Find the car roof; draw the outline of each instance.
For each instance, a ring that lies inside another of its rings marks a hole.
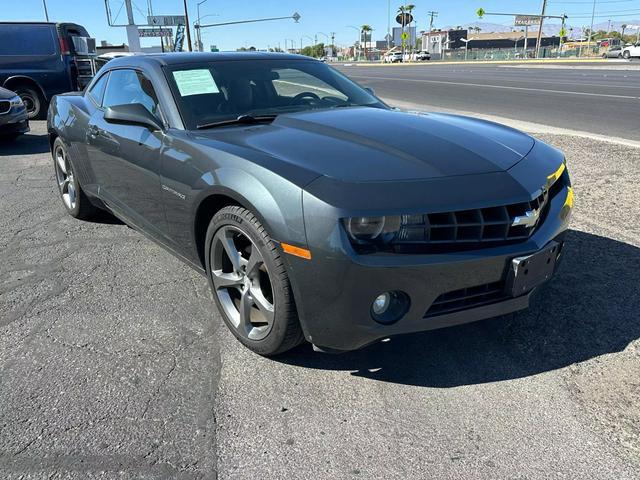
[[[128,66],[132,67],[152,64],[164,66],[203,63],[225,61],[244,61],[267,60],[297,60],[318,61],[310,57],[299,55],[281,53],[261,52],[218,52],[214,53],[206,52],[173,52],[169,53],[160,53],[136,55],[116,58],[108,62],[109,67],[123,67]]]

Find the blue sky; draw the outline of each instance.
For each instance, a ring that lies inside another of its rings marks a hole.
[[[297,10],[302,17],[298,25],[291,20],[256,24],[240,25],[203,30],[203,45],[215,44],[225,51],[243,46],[262,47],[284,45],[285,39],[294,40],[298,46],[302,37],[305,45],[312,42],[304,36],[317,37],[320,42],[326,38],[318,32],[336,32],[336,44],[341,45],[352,44],[358,33],[347,25],[359,26],[366,23],[374,27],[374,39],[382,39],[387,32],[387,0],[209,0],[200,7],[201,15],[218,15],[206,18],[202,22],[219,22],[290,15]],[[465,24],[478,20],[474,12],[481,6],[487,11],[523,13],[536,13],[540,10],[541,0],[456,0],[440,1],[413,0],[419,30],[428,27],[427,11],[437,10],[439,15],[434,24],[436,28],[451,25]],[[114,28],[107,25],[104,0],[46,0],[51,21],[71,21],[84,25],[92,36],[115,43],[127,42],[124,28]],[[597,0],[597,23],[609,20],[620,21],[627,19],[640,18],[640,0]],[[592,6],[592,0],[549,0],[549,14],[559,14],[564,12],[573,17],[573,25],[589,25]],[[19,0],[11,10],[3,9],[1,19],[6,20],[44,20],[42,0]],[[183,0],[151,0],[154,14],[182,14]],[[134,0],[136,18],[142,21],[147,10],[147,0]],[[484,21],[509,25],[513,17],[485,17]],[[196,19],[196,0],[188,0],[190,19]],[[109,0],[114,17],[119,10],[122,0]],[[157,40],[144,39],[142,45],[157,44]],[[122,8],[118,20],[126,20],[126,12]],[[402,1],[392,1],[391,6],[393,12]]]

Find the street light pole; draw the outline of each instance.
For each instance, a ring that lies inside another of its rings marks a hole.
[[[356,41],[354,44],[354,60],[357,61],[359,57],[359,53],[357,47],[357,45],[360,40],[361,36],[360,35],[360,28],[352,25],[349,25],[346,27],[355,29],[358,33],[358,36]]]
[[[200,11],[200,5],[201,5],[207,2],[209,0],[201,0],[201,1],[197,3],[197,20],[198,28],[196,33],[197,41],[197,50],[201,52],[203,51],[202,46],[202,42],[200,28],[199,28],[201,20]]]
[[[46,0],[42,0],[46,21],[49,22],[48,10],[47,9]]]

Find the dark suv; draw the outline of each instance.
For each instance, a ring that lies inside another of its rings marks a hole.
[[[30,118],[42,118],[46,115],[47,105],[53,95],[70,91],[81,90],[89,83],[95,71],[93,60],[95,53],[95,39],[90,38],[84,27],[71,23],[17,22],[0,22],[0,85],[17,93],[26,105]]]

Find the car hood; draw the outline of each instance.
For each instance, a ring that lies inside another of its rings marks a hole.
[[[279,115],[272,124],[221,128],[198,131],[195,136],[203,143],[215,142],[220,149],[225,144],[263,153],[274,169],[279,170],[277,163],[286,170],[287,164],[346,182],[369,182],[413,180],[506,171],[525,157],[536,141],[522,132],[494,123],[456,115],[413,113],[374,108],[356,107],[313,111]]]
[[[16,93],[7,89],[0,87],[0,100],[10,99],[16,96]]]

